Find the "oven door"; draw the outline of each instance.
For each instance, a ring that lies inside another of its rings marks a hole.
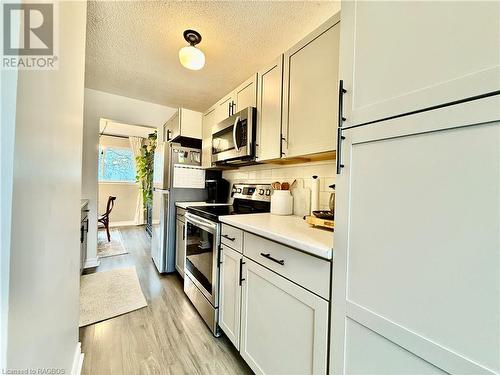
[[[238,159],[248,159],[254,156],[253,147],[254,149],[254,127],[253,123],[254,117],[254,108],[250,107],[237,113],[215,126],[212,131],[212,162],[216,163]]]
[[[189,213],[185,213],[186,225],[186,260],[185,269],[188,276],[203,294],[210,302],[214,308],[218,307],[218,284],[219,280],[218,265],[218,258],[219,240],[220,236],[218,223],[213,222]]]

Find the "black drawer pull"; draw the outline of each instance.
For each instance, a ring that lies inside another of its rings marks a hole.
[[[227,235],[223,234],[221,236],[231,241],[235,241],[235,237],[231,237]]]
[[[268,259],[281,265],[284,265],[285,261],[283,260],[279,260],[275,258],[274,258],[269,254],[271,253],[260,253],[260,255]]]

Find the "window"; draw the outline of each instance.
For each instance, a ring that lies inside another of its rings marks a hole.
[[[116,147],[99,147],[99,158],[98,177],[100,182],[136,182],[135,158],[131,149]]]

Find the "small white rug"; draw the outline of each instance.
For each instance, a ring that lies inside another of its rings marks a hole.
[[[80,327],[98,322],[145,307],[147,303],[141,288],[135,267],[99,272],[82,276],[80,286]]]
[[[110,229],[111,242],[108,242],[106,232],[105,230],[98,230],[98,240],[97,253],[100,258],[109,257],[119,255],[127,254],[128,252],[123,245],[121,234],[118,229]]]

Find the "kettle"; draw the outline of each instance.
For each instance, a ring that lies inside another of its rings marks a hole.
[[[334,212],[335,206],[335,190],[334,192],[330,194],[329,203],[329,208],[331,212]],[[335,188],[335,184],[333,184],[329,186],[329,187],[334,190]]]

